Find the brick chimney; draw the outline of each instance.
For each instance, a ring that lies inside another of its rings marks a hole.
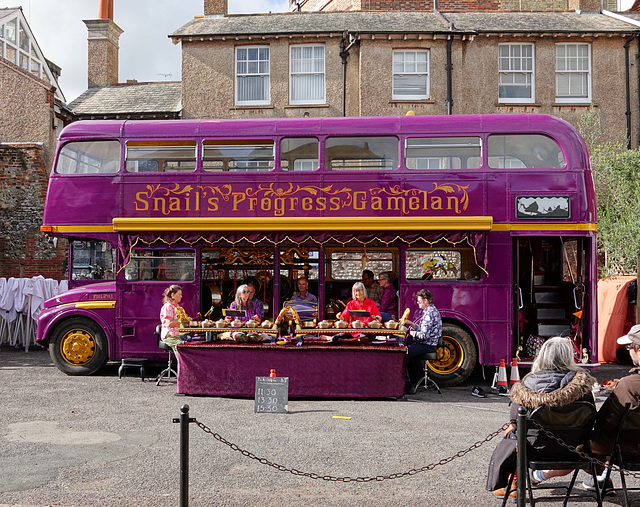
[[[204,0],[204,15],[221,15],[223,16],[228,14],[228,0]]]
[[[83,20],[88,30],[88,88],[104,87],[118,82],[119,37],[124,31],[113,22],[113,0],[100,0],[99,19],[91,20]]]
[[[568,0],[568,9],[581,12],[601,12],[602,5],[600,0]]]

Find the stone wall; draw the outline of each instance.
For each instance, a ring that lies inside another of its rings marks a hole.
[[[23,143],[19,144],[0,144],[0,277],[30,277],[40,275],[58,280],[65,279],[67,242],[60,239],[55,247],[40,233],[48,178],[43,159],[43,145],[38,143]]]

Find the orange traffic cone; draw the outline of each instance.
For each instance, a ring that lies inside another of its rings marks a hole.
[[[497,384],[498,390],[498,394],[507,396],[508,392],[508,385],[505,360],[501,359],[499,364]]]
[[[520,382],[520,378],[517,360],[517,358],[513,358],[512,360],[510,376],[510,388],[512,388],[515,384]]]
[[[276,371],[275,369],[271,369],[270,371],[270,375],[268,376],[272,377],[276,377]]]

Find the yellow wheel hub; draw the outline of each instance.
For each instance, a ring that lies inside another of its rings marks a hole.
[[[461,367],[464,360],[464,350],[458,342],[450,337],[444,336],[443,339],[443,347],[439,347],[437,351],[438,359],[434,361],[427,361],[430,370],[439,375],[448,375],[454,373]]]
[[[96,345],[95,340],[92,334],[83,329],[73,329],[65,334],[60,343],[60,349],[63,359],[70,364],[77,365],[84,365],[91,361],[95,354],[96,350]]]

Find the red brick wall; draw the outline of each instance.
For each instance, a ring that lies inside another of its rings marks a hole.
[[[48,178],[43,159],[43,148],[41,144],[31,143],[0,144],[0,277],[30,277],[39,275],[59,280],[65,279],[67,241],[58,241],[56,248],[40,233],[44,204],[47,188]]]

